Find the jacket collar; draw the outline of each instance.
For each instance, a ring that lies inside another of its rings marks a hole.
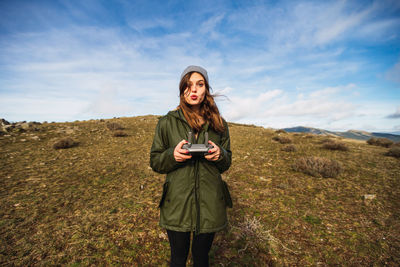
[[[187,121],[181,109],[177,109],[170,111],[166,115],[174,117],[184,122],[185,123],[191,128],[189,123]],[[204,131],[208,131],[209,125],[209,124],[207,121],[202,127]]]

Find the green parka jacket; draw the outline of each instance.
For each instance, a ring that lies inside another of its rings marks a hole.
[[[200,233],[217,232],[227,226],[226,206],[232,207],[232,202],[226,182],[221,179],[221,174],[229,168],[231,164],[230,138],[227,122],[223,121],[226,130],[222,135],[216,132],[206,123],[198,135],[197,141],[192,143],[205,143],[205,132],[208,131],[210,140],[220,147],[220,158],[216,161],[209,161],[203,157],[194,157],[184,162],[177,162],[172,154],[177,144],[184,139],[187,140],[189,131],[192,131],[181,110],[177,109],[160,118],[156,128],[150,155],[150,164],[152,169],[158,173],[167,174],[163,189],[163,193],[159,204],[160,210],[160,226],[167,229],[182,232],[195,231],[196,234]]]

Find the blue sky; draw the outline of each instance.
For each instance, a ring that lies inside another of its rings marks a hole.
[[[0,5],[0,116],[10,121],[68,121],[152,114],[163,115],[178,105],[178,86],[180,74],[187,65],[201,65],[208,70],[213,92],[226,95],[216,99],[221,112],[228,121],[253,124],[275,128],[291,127],[300,125],[341,131],[352,129],[371,131],[400,132],[400,1],[391,0],[369,1],[129,1],[125,0],[105,1],[27,1],[1,0]]]

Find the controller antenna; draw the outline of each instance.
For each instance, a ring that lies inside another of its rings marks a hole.
[[[205,143],[206,147],[208,144],[208,140],[209,136],[208,138],[208,132],[205,132]]]
[[[190,130],[188,136],[188,141],[189,145],[192,144],[192,133]]]

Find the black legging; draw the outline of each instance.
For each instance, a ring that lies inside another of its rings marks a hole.
[[[185,267],[188,255],[190,244],[190,238],[191,232],[178,232],[170,230],[167,230],[169,240],[171,249],[171,258],[170,267]],[[194,267],[209,267],[209,259],[208,254],[211,248],[215,233],[202,233],[204,234],[194,235],[192,247],[192,256],[194,264]]]

